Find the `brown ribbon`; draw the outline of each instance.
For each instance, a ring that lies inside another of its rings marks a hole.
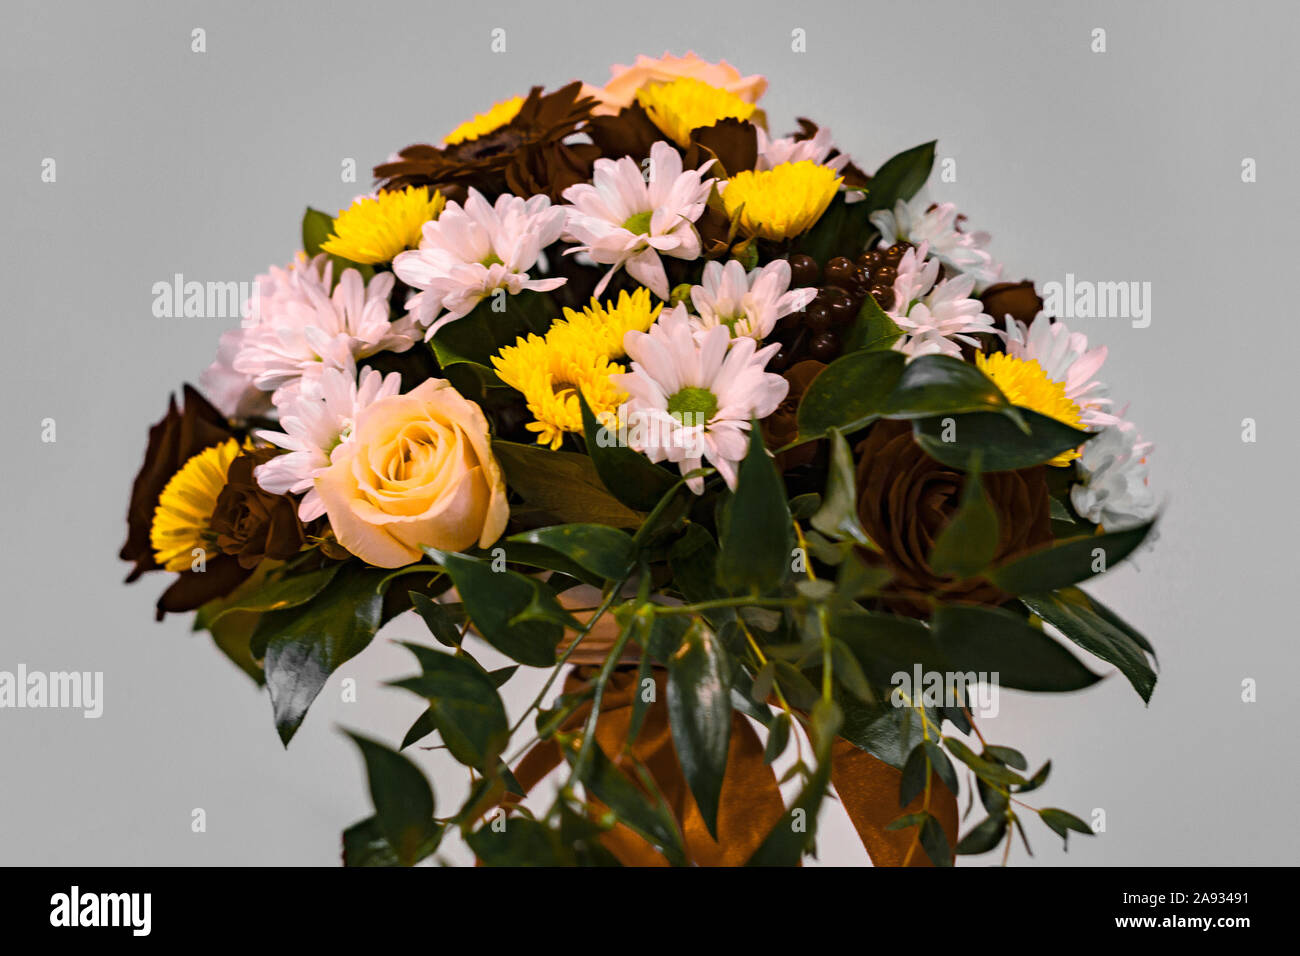
[[[636,669],[620,668],[610,676],[594,732],[600,750],[635,781],[634,760],[643,765],[681,827],[688,861],[701,866],[743,866],[782,817],[785,809],[775,773],[763,760],[764,747],[748,720],[734,712],[727,768],[723,783],[717,824],[719,840],[713,840],[694,801],[673,749],[666,698],[666,672],[656,667],[652,672],[657,687],[636,740],[624,752],[638,686]],[[844,740],[837,740],[832,753],[832,783],[875,866],[926,866],[931,864],[919,846],[913,847],[918,830],[888,831],[886,825],[903,813],[921,809],[922,796],[903,809],[898,804],[900,772]],[[666,859],[638,834],[620,823],[601,837],[603,845],[625,866],[667,866]],[[559,745],[554,739],[539,743],[524,755],[513,772],[526,794],[563,761]],[[929,809],[939,820],[953,846],[957,833],[957,801],[936,776],[932,780]],[[580,693],[595,673],[595,668],[577,668],[566,677],[565,694]],[[566,720],[560,730],[571,733],[584,727],[592,705],[587,701]]]

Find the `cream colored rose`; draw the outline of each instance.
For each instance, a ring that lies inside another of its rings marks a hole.
[[[733,93],[749,103],[756,103],[766,90],[767,82],[763,76],[755,75],[742,77],[739,71],[724,60],[713,65],[689,51],[684,57],[676,57],[668,53],[658,59],[639,54],[633,66],[616,66],[612,68],[612,78],[604,88],[584,86],[584,94],[594,96],[600,104],[592,111],[597,114],[612,114],[632,104],[639,89],[649,82],[667,82],[683,77],[692,78]]]
[[[503,474],[490,449],[487,422],[479,406],[463,397],[445,380],[427,380],[409,393],[382,398],[359,413],[350,441],[336,449],[330,468],[314,481],[335,535],[342,546],[368,563],[380,567],[399,567],[421,559],[421,545],[457,552],[476,543],[485,548],[502,534],[509,515]]]

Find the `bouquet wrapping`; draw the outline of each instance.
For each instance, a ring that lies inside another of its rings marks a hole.
[[[1124,561],[1150,537],[1156,510],[1146,471],[1149,448],[1098,378],[1107,352],[1047,313],[1032,281],[1011,281],[953,205],[924,199],[936,144],[901,151],[868,175],[808,118],[790,136],[772,136],[758,103],[767,81],[687,54],[617,66],[607,86],[536,87],[473,117],[434,145],[410,145],[375,167],[376,188],[333,216],[308,208],[299,252],[257,279],[240,327],[223,334],[214,363],[152,429],[127,514],[130,581],[151,570],[172,575],[156,613],[184,613],[269,694],[276,731],[287,746],[325,682],[398,614],[419,614],[430,640],[409,645],[412,671],[390,686],[426,702],[420,719],[385,742],[357,736],[376,810],[342,835],[347,865],[416,864],[458,831],[483,864],[794,864],[815,850],[818,814],[838,797],[876,865],[923,865],[1008,847],[1032,815],[1061,837],[1093,831],[1072,813],[1029,803],[1049,772],[980,730],[989,690],[1082,691],[1112,667],[1147,701],[1155,685],[1152,645],[1078,585]],[[408,749],[437,743],[465,768],[470,787],[459,806],[442,803]],[[507,711],[501,691],[522,667],[549,672],[532,704]],[[959,826],[956,795],[964,789],[984,808]],[[487,645],[513,663],[491,671],[478,660]],[[526,798],[557,770],[554,796]]]

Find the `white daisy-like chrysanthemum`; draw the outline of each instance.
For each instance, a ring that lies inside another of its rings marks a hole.
[[[418,339],[418,332],[408,318],[390,319],[389,298],[395,282],[391,273],[378,273],[367,283],[356,269],[345,269],[331,292],[334,263],[324,254],[309,260],[300,253],[297,261],[284,270],[272,266],[269,274],[258,277],[256,298],[246,306],[244,335],[232,363],[233,370],[250,377],[254,385],[264,390],[289,390],[276,400],[287,398],[304,383],[314,381],[328,368],[345,368],[351,362],[383,351],[404,352]]]
[[[265,416],[272,408],[271,395],[254,384],[251,376],[234,370],[233,362],[242,347],[246,330],[242,328],[226,330],[220,337],[215,360],[200,374],[200,390],[225,417],[238,421],[245,421],[252,417]]]
[[[818,289],[810,287],[790,290],[791,270],[788,260],[779,259],[747,273],[741,263],[733,259],[724,264],[714,261],[705,264],[701,285],[691,287],[691,298],[697,317],[693,324],[700,330],[725,325],[734,336],[747,336],[760,341],[770,335],[780,318],[801,310],[816,297]]]
[[[761,419],[775,411],[788,392],[789,384],[783,376],[765,371],[766,362],[781,348],[778,342],[761,348],[749,337],[732,338],[726,326],[715,326],[703,331],[694,330],[685,306],[680,304],[671,311],[665,311],[647,333],[629,331],[623,339],[631,364],[631,372],[610,377],[630,397],[620,416],[629,427],[629,444],[655,462],[666,460],[677,464],[683,476],[699,468],[707,460],[734,490],[737,479],[737,466],[746,454],[752,419]],[[697,494],[703,491],[704,479],[698,475],[687,482]]]
[[[884,209],[872,213],[869,218],[881,234],[879,248],[884,249],[903,239],[916,246],[927,243],[931,256],[960,273],[974,277],[975,287],[981,290],[1000,279],[1002,268],[985,249],[991,238],[987,232],[966,233],[960,229],[960,218],[955,205],[951,203],[932,204],[916,197],[909,201],[898,200],[892,210]]]
[[[900,261],[894,283],[895,303],[888,313],[904,335],[895,342],[894,348],[913,358],[927,354],[941,354],[961,358],[960,344],[978,345],[972,333],[997,332],[992,317],[984,313],[981,301],[971,297],[976,280],[969,274],[939,281],[940,261],[927,257],[928,245],[924,244],[908,249]]]
[[[1144,442],[1132,426],[1109,426],[1084,444],[1076,464],[1080,480],[1071,490],[1070,497],[1075,510],[1082,516],[1107,531],[1115,531],[1147,521],[1155,516],[1158,507],[1148,481],[1147,457],[1152,447],[1149,442]]]
[[[329,468],[335,451],[350,440],[355,420],[361,411],[379,399],[398,394],[401,388],[401,375],[395,371],[385,376],[370,368],[363,369],[358,380],[355,367],[350,364],[345,368],[330,368],[278,405],[282,432],[258,430],[256,436],[287,451],[257,468],[254,475],[260,487],[272,494],[305,494],[299,506],[299,518],[310,522],[325,513],[325,507],[315,488],[315,479]]]
[[[407,301],[407,308],[420,326],[427,327],[426,339],[431,338],[441,327],[468,314],[485,298],[500,290],[514,296],[525,290],[550,291],[566,283],[564,278],[532,279],[528,273],[541,256],[543,249],[561,238],[566,213],[562,207],[553,206],[547,196],[539,195],[526,199],[503,193],[492,205],[472,186],[464,205],[449,201],[438,218],[424,224],[419,248],[396,255],[392,269],[403,282],[419,291]]]
[[[1106,410],[1111,406],[1106,386],[1094,377],[1108,355],[1105,345],[1089,349],[1087,337],[1081,333],[1071,333],[1064,323],[1040,313],[1028,326],[1007,316],[1006,351],[1015,358],[1036,361],[1049,378],[1064,385],[1066,397],[1080,408],[1082,424],[1094,430],[1122,423],[1122,419]]]
[[[619,267],[662,299],[669,299],[669,283],[660,255],[691,261],[701,255],[701,241],[694,225],[704,211],[714,180],[702,178],[713,161],[696,170],[683,170],[680,153],[666,142],[657,142],[651,147],[648,177],[631,157],[595,160],[591,184],[579,183],[564,190],[563,197],[570,204],[563,238],[579,244],[567,252],[587,254],[595,263],[612,266],[594,292],[599,297]]]

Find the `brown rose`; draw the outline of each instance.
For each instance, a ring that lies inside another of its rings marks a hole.
[[[211,530],[216,533],[217,546],[223,554],[234,556],[242,568],[253,569],[265,558],[287,560],[299,552],[304,542],[304,533],[294,500],[284,495],[273,494],[262,489],[254,479],[254,469],[277,455],[277,449],[259,449],[243,453],[230,464],[225,485],[218,498],[211,520]]]
[[[815,377],[826,367],[824,363],[809,359],[797,363],[782,374],[790,385],[786,397],[774,412],[761,423],[765,444],[774,451],[788,444],[797,437],[797,412],[800,401]],[[775,459],[778,470],[783,473],[812,461],[817,454],[818,442],[809,442],[776,455]]]
[[[859,518],[866,533],[882,548],[880,557],[894,573],[889,605],[900,612],[927,617],[930,599],[999,605],[1011,597],[984,580],[959,581],[933,573],[927,561],[935,541],[958,508],[965,474],[926,455],[914,440],[909,423],[885,420],[877,422],[856,449]],[[982,485],[998,519],[999,534],[995,562],[1051,542],[1049,494],[1043,465],[1027,469],[982,475]]]

